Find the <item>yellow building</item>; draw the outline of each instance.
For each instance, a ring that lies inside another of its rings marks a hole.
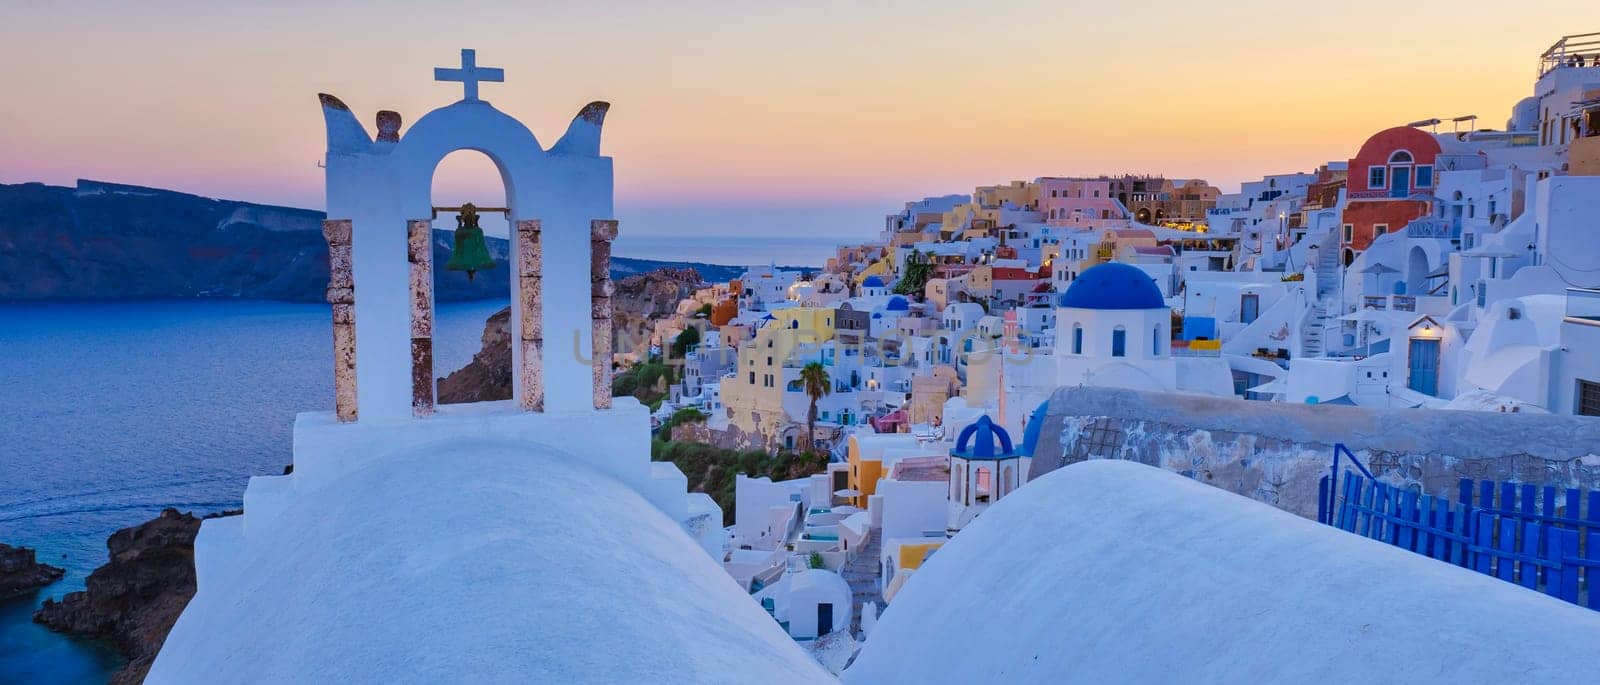
[[[917,570],[930,553],[944,545],[945,540],[931,540],[926,542],[902,544],[899,548],[897,563],[899,569]]]
[[[1006,185],[982,186],[976,188],[973,194],[974,201],[981,207],[993,208],[1009,203],[1019,208],[1028,208],[1036,205],[1038,186],[1032,182],[1022,181],[1014,181]]]
[[[835,334],[834,309],[818,307],[794,307],[776,311],[772,313],[777,325],[794,333],[794,344],[814,344],[832,340]]]
[[[824,343],[833,339],[835,333],[834,310],[830,308],[796,307],[776,311],[746,338],[737,343],[737,361],[732,376],[722,379],[720,391],[730,424],[752,438],[759,437],[759,443],[752,439],[751,444],[767,449],[790,446],[786,438],[794,438],[803,433],[803,425],[789,416],[783,405],[787,382],[785,369],[791,369],[790,375],[797,375],[800,362],[791,358],[801,346]]]
[[[854,275],[854,283],[858,286],[867,278],[874,275],[878,276],[886,282],[893,282],[894,278],[895,266],[891,255],[885,255],[868,266],[859,273]]]
[[[848,498],[851,504],[863,509],[867,508],[867,498],[876,493],[877,482],[884,476],[882,449],[877,449],[871,458],[864,456],[862,446],[862,437],[853,434],[848,438],[847,449],[848,477],[849,489],[856,491],[857,495]],[[865,438],[870,441],[871,437]]]

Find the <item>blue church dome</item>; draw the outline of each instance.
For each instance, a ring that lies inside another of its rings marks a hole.
[[[891,311],[909,311],[909,302],[904,296],[898,295],[894,295],[887,301],[886,310]]]
[[[967,459],[994,460],[1021,457],[1014,449],[1012,441],[1004,428],[993,423],[989,416],[985,415],[961,431],[958,437],[956,447],[950,451],[950,456]]]
[[[1163,309],[1166,305],[1158,287],[1150,276],[1136,267],[1118,262],[1108,262],[1090,268],[1080,274],[1058,301],[1059,306],[1084,309],[1113,310]]]
[[[1034,456],[1049,404],[1049,400],[1045,400],[1031,413],[1024,430],[1021,453],[1026,456]]]
[[[875,288],[885,287],[884,281],[877,275],[870,275],[862,282],[862,287]]]

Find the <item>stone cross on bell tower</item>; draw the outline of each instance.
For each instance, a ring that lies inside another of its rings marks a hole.
[[[444,82],[462,82],[464,91],[463,101],[478,101],[478,82],[504,82],[504,71],[500,68],[476,66],[475,49],[461,49],[461,66],[457,68],[434,68],[434,80]]]

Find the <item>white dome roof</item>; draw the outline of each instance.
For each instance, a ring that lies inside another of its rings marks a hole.
[[[885,611],[853,665],[844,674],[845,683],[924,682],[1451,682],[1582,682],[1600,655],[1600,614],[1506,582],[1344,532],[1160,469],[1126,461],[1092,460],[1056,470],[997,502],[925,562]]]
[[[820,569],[807,569],[792,575],[789,579],[791,592],[800,591],[830,595],[842,595],[848,598],[852,592],[846,580],[836,572]]]
[[[381,460],[301,498],[269,525],[248,530],[247,550],[231,572],[206,580],[173,629],[149,675],[150,683],[246,680],[270,682],[818,682],[830,677],[675,523],[631,489],[570,457],[499,444],[424,450]]]

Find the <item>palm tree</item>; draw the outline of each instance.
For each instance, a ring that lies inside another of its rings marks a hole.
[[[804,390],[810,399],[806,434],[804,443],[807,452],[813,451],[814,429],[818,414],[817,405],[818,401],[831,392],[831,382],[825,366],[821,362],[814,361],[806,364],[800,374]]]

